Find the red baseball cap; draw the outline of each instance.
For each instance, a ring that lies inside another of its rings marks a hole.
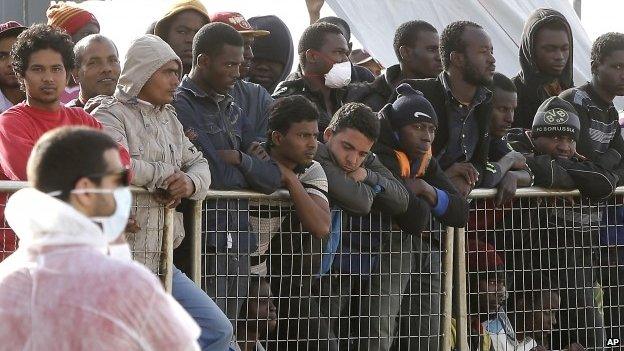
[[[22,32],[28,28],[24,26],[18,22],[14,21],[9,21],[4,23],[0,24],[0,39],[13,35],[18,35]]]
[[[219,12],[211,15],[209,20],[212,22],[221,22],[229,25],[238,31],[242,35],[246,34],[250,34],[255,37],[259,37],[268,35],[271,33],[266,30],[260,30],[254,29],[244,17],[240,13],[232,12]]]

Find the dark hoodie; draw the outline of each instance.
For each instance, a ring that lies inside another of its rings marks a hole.
[[[424,165],[422,160],[414,160],[410,162],[411,173],[408,177],[416,177],[421,178],[435,188],[446,193],[448,198],[447,208],[437,217],[444,225],[461,227],[465,225],[467,218],[468,206],[466,202],[457,191],[437,162],[434,156]],[[396,178],[405,182],[405,168],[399,155],[404,154],[401,150],[398,140],[389,120],[392,105],[388,104],[379,112],[380,124],[380,136],[373,150],[383,165],[389,169]],[[407,211],[403,214],[395,217],[401,229],[408,233],[418,235],[428,224],[430,213],[434,212],[430,205],[423,199],[409,191],[409,202]]]
[[[542,102],[552,95],[545,90],[544,86],[554,83],[558,80],[560,89],[555,95],[573,86],[573,46],[572,33],[569,24],[564,16],[560,13],[552,9],[547,9],[541,8],[533,12],[527,20],[524,26],[519,54],[521,69],[517,76],[512,79],[517,88],[518,100],[518,106],[515,111],[515,115],[514,126],[526,129],[530,129],[532,124],[533,118],[538,108]],[[535,51],[534,44],[537,32],[544,24],[559,21],[564,24],[568,32],[570,55],[561,77],[555,77],[539,72],[536,63]]]
[[[269,31],[270,35],[256,38],[252,47],[254,53],[254,57],[264,59],[280,62],[285,66],[278,80],[271,87],[266,87],[269,93],[273,93],[277,84],[285,79],[291,72],[294,60],[294,49],[293,42],[290,31],[284,22],[279,18],[273,15],[251,17],[248,22],[256,29]]]

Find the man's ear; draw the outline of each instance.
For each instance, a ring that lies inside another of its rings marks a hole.
[[[463,67],[464,65],[464,59],[465,59],[463,54],[455,51],[452,51],[450,54],[450,62],[452,66],[453,64],[459,67]]]
[[[76,83],[80,83],[78,72],[79,71],[79,67],[75,67],[75,68],[71,70],[71,76]]]
[[[75,193],[69,193],[69,201],[72,205],[85,214],[89,216],[94,214],[91,213],[95,207],[93,203],[99,199],[95,193],[82,193],[79,192]],[[85,177],[78,180],[75,184],[74,189],[76,190],[91,189],[95,187],[92,181]]]
[[[279,131],[272,131],[271,134],[271,139],[274,145],[278,146],[281,144],[283,136]]]
[[[330,140],[334,133],[334,131],[328,127],[329,128],[326,128],[323,134],[323,138],[325,144],[326,143]]]
[[[591,60],[590,63],[590,70],[592,75],[596,74],[598,64],[599,63],[594,60]]]
[[[308,49],[305,53],[306,63],[316,63],[317,61],[317,56],[312,49]]]
[[[210,65],[211,59],[210,55],[203,53],[201,54],[199,54],[194,65],[204,67],[206,67]]]
[[[404,62],[409,62],[410,54],[410,48],[404,45],[399,46],[399,50],[400,60]]]

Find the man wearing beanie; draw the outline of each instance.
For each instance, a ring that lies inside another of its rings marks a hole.
[[[266,135],[268,127],[268,109],[273,102],[273,98],[263,86],[246,81],[254,54],[252,46],[256,38],[267,37],[270,33],[265,30],[254,29],[241,14],[234,12],[221,12],[211,15],[211,21],[224,23],[235,29],[243,37],[243,61],[239,68],[240,77],[236,81],[234,86],[229,93],[233,98],[235,102],[242,110],[242,115],[254,135],[256,140],[261,141],[266,140]]]
[[[262,85],[269,93],[273,93],[277,84],[286,78],[291,72],[294,60],[294,47],[290,31],[284,22],[276,16],[269,15],[249,18],[249,23],[256,29],[269,31],[271,33],[267,36],[256,38],[252,46],[254,56],[249,74],[249,81],[255,83]]]
[[[395,287],[398,291],[388,305],[379,307],[390,311],[390,315],[398,315],[399,309],[410,310],[409,320],[401,321],[399,334],[403,349],[441,350],[440,339],[441,253],[439,233],[432,231],[427,236],[421,233],[429,228],[430,214],[445,226],[463,226],[467,218],[468,204],[456,190],[431,153],[438,122],[436,111],[423,95],[406,84],[400,84],[395,91],[398,97],[394,103],[386,105],[380,112],[381,131],[379,140],[373,149],[383,163],[397,179],[401,179],[410,194],[407,213],[393,217],[402,230],[401,235],[394,235],[381,243],[381,252],[393,252],[387,268],[392,274],[382,274],[371,279],[371,296],[378,295],[390,286]],[[367,333],[381,342],[378,349],[389,350],[398,324],[396,318],[382,318],[380,326],[372,326]],[[418,252],[411,260],[404,257],[412,252]],[[402,293],[407,291],[408,297],[401,301]]]
[[[522,244],[524,249],[531,248],[535,254],[534,258],[521,263],[525,269],[557,271],[558,286],[562,289],[561,302],[560,334],[552,339],[561,342],[560,347],[577,342],[591,349],[603,347],[605,341],[604,322],[594,295],[598,274],[593,266],[595,261],[593,249],[598,246],[598,229],[602,216],[602,210],[599,206],[568,207],[561,204],[538,210],[545,211],[540,218],[547,218],[540,226],[546,233],[534,231],[522,237],[529,242]],[[559,189],[579,189],[581,196],[591,202],[604,200],[612,195],[620,177],[596,163],[589,161],[575,151],[580,131],[580,123],[574,107],[566,101],[556,96],[547,99],[539,107],[533,121],[531,130],[512,129],[507,137],[510,144],[515,150],[523,153],[527,158],[527,164],[535,176],[534,185]]]
[[[86,10],[60,1],[59,3],[52,5],[47,9],[46,14],[48,20],[47,24],[64,29],[71,37],[73,42],[76,43],[83,38],[92,34],[98,34],[100,31],[100,27],[99,23],[93,14]]]
[[[100,33],[100,27],[99,23],[93,14],[83,9],[60,1],[59,3],[52,5],[47,9],[46,14],[48,20],[47,24],[65,30],[71,37],[74,44],[89,35]],[[80,88],[71,77],[60,99],[61,103],[66,104],[78,97]]]
[[[169,44],[176,54],[181,59],[183,66],[183,74],[189,74],[192,64],[192,46],[193,38],[200,28],[210,22],[208,13],[204,5],[198,0],[176,0],[171,5],[163,17],[154,23],[153,33]]]

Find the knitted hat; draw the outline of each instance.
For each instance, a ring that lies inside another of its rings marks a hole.
[[[398,96],[396,100],[391,104],[389,120],[394,130],[397,130],[407,125],[419,122],[428,122],[437,126],[438,122],[436,112],[431,104],[420,91],[414,89],[407,83],[401,83],[396,89]]]
[[[265,36],[270,34],[270,32],[266,30],[262,30],[254,29],[244,17],[240,13],[232,12],[220,12],[214,14],[210,16],[211,22],[221,22],[229,25],[238,31],[241,35],[245,34],[249,34],[255,37],[260,37]]]
[[[93,14],[81,8],[64,3],[59,3],[52,5],[47,9],[46,14],[48,20],[47,24],[61,28],[67,31],[71,35],[73,35],[90,22],[93,22],[99,29],[100,27],[99,23]]]
[[[207,10],[203,4],[198,0],[176,0],[171,6],[165,14],[155,25],[154,30],[154,34],[162,38],[164,38],[167,33],[165,33],[166,25],[174,16],[183,11],[188,10],[194,10],[204,17],[205,17],[208,24],[210,22],[210,18],[208,14]]]
[[[14,35],[15,36],[19,35],[21,32],[27,29],[28,28],[15,21],[10,21],[0,24],[0,39]]]
[[[469,239],[466,244],[467,258],[467,267],[469,272],[475,272],[494,271],[504,266],[504,260],[496,251],[492,245],[476,239]]]
[[[564,134],[568,134],[572,136],[574,140],[578,140],[580,128],[580,121],[573,106],[568,102],[556,96],[552,96],[543,102],[538,109],[534,118],[532,126],[532,135],[535,139],[540,136],[546,136]]]

